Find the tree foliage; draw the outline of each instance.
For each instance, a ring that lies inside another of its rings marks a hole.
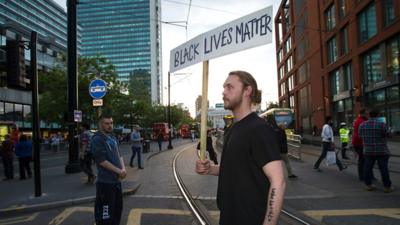
[[[92,106],[92,98],[89,94],[89,85],[91,81],[96,78],[103,79],[107,84],[107,92],[103,100],[102,113],[106,113],[112,115],[116,126],[121,126],[130,128],[133,124],[138,124],[143,127],[151,127],[154,122],[167,122],[167,107],[162,105],[154,104],[151,101],[149,89],[147,88],[150,81],[150,74],[144,70],[138,70],[134,71],[129,82],[125,83],[118,81],[114,66],[103,57],[97,56],[92,58],[82,57],[78,57],[78,109],[82,111],[83,117],[83,121],[94,124],[97,120],[97,109]],[[48,124],[56,123],[65,128],[66,122],[66,114],[68,109],[67,98],[67,72],[66,59],[63,55],[53,70],[39,73],[40,110],[41,120]],[[187,123],[193,121],[187,110],[181,109],[175,106],[171,106],[171,123],[178,126],[183,123]]]

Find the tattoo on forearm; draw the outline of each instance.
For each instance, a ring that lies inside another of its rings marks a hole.
[[[269,211],[267,217],[268,222],[271,222],[273,218],[273,204],[275,200],[274,200],[276,193],[276,188],[272,188],[271,191],[270,198],[269,196],[268,210],[266,211]]]

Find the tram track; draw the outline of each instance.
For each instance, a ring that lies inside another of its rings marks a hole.
[[[193,216],[196,220],[198,224],[203,225],[215,225],[216,223],[211,220],[209,214],[205,208],[196,202],[196,198],[193,198],[189,190],[183,181],[179,173],[177,166],[177,161],[180,155],[185,151],[186,151],[192,148],[188,147],[181,150],[175,154],[173,159],[172,166],[174,178],[183,199],[188,206]],[[315,224],[314,220],[313,223],[307,222],[308,219],[304,216],[298,215],[292,212],[294,210],[289,209],[284,206],[281,212],[280,220],[279,224],[296,225],[308,225]]]

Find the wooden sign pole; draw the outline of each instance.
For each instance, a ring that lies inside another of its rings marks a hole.
[[[207,131],[208,111],[208,83],[209,65],[209,61],[207,61],[209,60],[203,61],[203,71],[202,92],[201,113],[201,117],[200,142],[201,140],[200,149],[200,159],[203,160],[205,159],[205,154],[207,143],[206,144],[207,138]]]

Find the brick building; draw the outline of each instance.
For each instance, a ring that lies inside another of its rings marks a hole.
[[[296,117],[296,128],[310,133],[314,126],[321,129],[326,115],[333,115],[336,127],[342,122],[351,123],[361,108],[378,108],[386,119],[388,125],[395,133],[400,134],[400,92],[399,87],[400,65],[400,1],[394,0],[283,0],[275,18],[276,51],[278,67],[279,103],[294,109]]]

